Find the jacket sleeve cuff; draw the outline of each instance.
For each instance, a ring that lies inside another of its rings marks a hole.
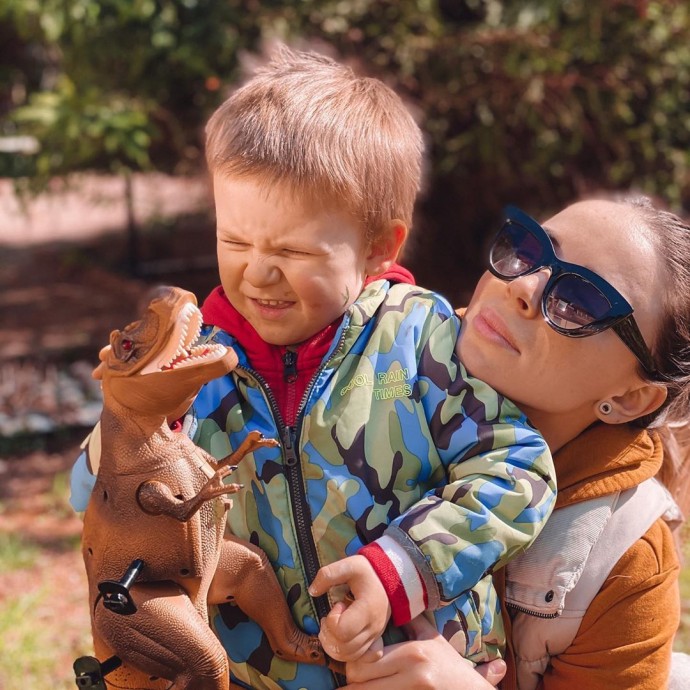
[[[403,547],[389,536],[385,535],[360,549],[359,553],[367,558],[385,588],[391,607],[393,624],[397,626],[405,624],[428,608],[428,597],[425,585],[412,560]]]

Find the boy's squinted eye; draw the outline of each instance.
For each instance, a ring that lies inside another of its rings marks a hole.
[[[236,240],[230,239],[221,239],[221,243],[233,249],[245,249],[249,247],[248,243]]]

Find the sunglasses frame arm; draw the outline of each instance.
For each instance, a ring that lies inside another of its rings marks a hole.
[[[630,314],[614,324],[612,328],[638,360],[644,370],[650,377],[655,378],[658,374],[652,355],[631,313]]]

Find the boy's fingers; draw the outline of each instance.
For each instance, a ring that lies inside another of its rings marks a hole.
[[[337,619],[333,621],[334,625],[333,628],[341,639],[352,639],[359,635],[364,634],[372,627],[371,618],[371,605],[361,600],[356,600],[346,608]],[[373,636],[370,642],[373,642]]]
[[[321,619],[319,637],[326,653],[336,659],[342,660],[341,643],[343,639],[337,632],[339,620],[343,612],[347,607],[343,602],[336,602],[327,616]]]
[[[337,621],[345,610],[348,608],[348,604],[344,601],[339,601],[334,603],[328,616],[333,622],[337,622]]]
[[[370,642],[366,636],[361,634],[352,638],[343,637],[336,633],[330,625],[329,619],[323,619],[321,629],[319,633],[319,639],[326,654],[335,659],[341,661],[351,661],[358,659],[366,653],[370,646]]]
[[[329,635],[333,635],[333,632],[337,627],[340,618],[343,612],[348,607],[342,602],[336,602],[326,617],[322,618],[320,622],[320,627],[321,631]]]
[[[321,596],[334,586],[347,582],[349,575],[349,569],[345,561],[337,561],[321,568],[308,589],[310,596]]]

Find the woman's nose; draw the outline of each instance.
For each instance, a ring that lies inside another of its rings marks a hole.
[[[527,318],[532,318],[541,314],[541,301],[543,293],[550,276],[550,269],[544,268],[534,273],[516,278],[507,284],[508,294],[515,303],[519,311]]]
[[[280,281],[281,274],[280,270],[271,256],[266,254],[255,252],[252,253],[247,262],[244,272],[244,279],[252,285],[258,287],[274,284]]]

